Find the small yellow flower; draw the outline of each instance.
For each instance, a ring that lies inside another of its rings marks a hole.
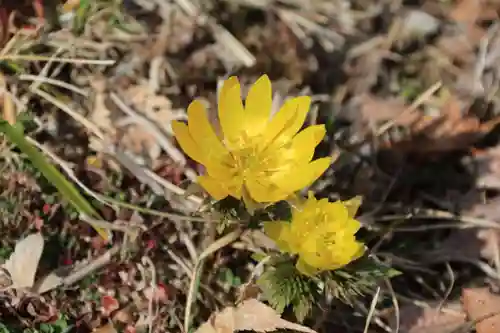
[[[260,203],[270,203],[282,200],[297,191],[309,185],[327,169],[331,162],[331,158],[322,158],[311,162],[315,148],[325,136],[325,125],[311,126],[300,132],[310,105],[310,97],[304,96],[288,99],[276,114],[271,117],[272,101],[271,83],[267,75],[262,75],[250,88],[244,106],[242,101],[240,84],[236,77],[231,77],[223,83],[219,97],[218,112],[221,134],[217,135],[208,120],[204,105],[195,99],[188,107],[188,123],[173,121],[172,126],[175,136],[181,147],[192,159],[205,166],[206,173],[197,179],[200,184],[215,200],[220,200],[228,196]]]
[[[291,222],[283,221],[270,221],[264,223],[264,229],[267,235],[276,242],[281,251],[298,255],[297,268],[301,273],[311,276],[321,271],[338,269],[359,258],[365,251],[364,245],[356,240],[355,233],[360,229],[360,223],[353,218],[360,204],[360,199],[356,198],[346,201],[330,202],[326,199],[316,200],[310,192],[309,198],[299,207],[293,209]]]

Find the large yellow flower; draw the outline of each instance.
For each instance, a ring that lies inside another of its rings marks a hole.
[[[261,203],[270,203],[285,199],[293,193],[309,185],[327,169],[331,162],[331,158],[322,158],[311,162],[315,148],[325,136],[325,125],[311,126],[298,133],[304,123],[310,104],[310,97],[304,96],[288,99],[276,114],[271,117],[272,101],[271,83],[267,75],[263,75],[250,88],[244,106],[242,101],[240,84],[236,77],[231,77],[224,82],[219,95],[218,116],[220,124],[221,134],[217,135],[208,120],[204,105],[196,99],[188,107],[188,124],[174,121],[172,125],[175,136],[183,150],[194,160],[205,166],[206,174],[198,177],[198,182],[209,194],[217,200],[230,196],[247,201],[249,199]]]
[[[363,254],[365,249],[364,245],[356,240],[355,233],[360,229],[360,224],[354,217],[360,202],[357,198],[347,201],[330,202],[326,199],[316,200],[311,192],[308,199],[301,205],[293,209],[291,222],[283,221],[270,221],[264,223],[264,229],[267,235],[275,241],[281,251],[298,255],[297,268],[301,273],[311,276],[321,271],[338,269],[357,259]]]

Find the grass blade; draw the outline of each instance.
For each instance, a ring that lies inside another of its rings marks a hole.
[[[80,213],[96,219],[102,219],[92,205],[83,197],[75,186],[58,170],[53,166],[39,150],[26,140],[21,125],[12,126],[6,121],[0,119],[0,131],[26,155],[36,169],[40,171],[45,178],[56,188],[64,199],[68,200],[71,205]],[[106,230],[100,227],[91,224],[94,229],[106,240],[110,240],[110,233]]]

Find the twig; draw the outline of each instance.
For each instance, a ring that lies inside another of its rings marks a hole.
[[[66,113],[80,123],[89,130],[100,139],[104,139],[104,135],[102,131],[92,122],[87,119],[79,113],[73,110],[66,104],[60,101],[53,96],[39,89],[33,89],[32,92],[51,103]]]
[[[40,56],[30,55],[0,55],[0,60],[36,61],[52,61],[62,63],[80,64],[97,65],[113,65],[115,62],[115,60],[104,60],[82,59],[60,58],[56,58],[52,59],[51,57]]]
[[[441,88],[443,82],[438,81],[423,93],[407,108],[396,117],[388,121],[384,124],[376,131],[375,135],[380,136],[388,130],[395,124],[397,120],[413,112],[422,104],[430,98],[435,92]]]
[[[137,123],[146,128],[149,133],[150,133],[157,139],[158,143],[171,158],[176,162],[184,166],[186,164],[186,160],[183,153],[178,150],[154,123],[144,116],[140,114],[132,108],[127,105],[117,94],[113,92],[109,94],[111,99],[120,110],[129,116],[136,120]],[[191,169],[191,173],[187,167],[185,173],[186,177],[192,181],[196,181],[196,175]]]
[[[235,240],[239,238],[243,231],[241,229],[237,229],[219,239],[213,243],[206,249],[201,253],[196,262],[193,275],[191,279],[187,296],[185,313],[184,320],[184,331],[189,332],[190,325],[193,300],[197,292],[198,281],[200,277],[202,271],[204,260],[213,253],[235,241]]]
[[[399,215],[386,215],[375,219],[379,222],[392,221],[400,219],[432,219],[455,220],[471,226],[469,227],[480,227],[487,228],[500,229],[500,224],[486,219],[468,216],[458,216],[448,212],[430,209],[424,209],[415,214]],[[454,227],[460,228],[460,225],[453,225],[449,224],[448,227]],[[441,225],[438,229],[443,228]],[[429,226],[430,229],[433,226]]]
[[[54,79],[41,76],[34,75],[28,74],[21,74],[19,77],[20,80],[25,80],[38,82],[42,83],[46,83],[54,86],[61,87],[86,97],[88,96],[88,93],[84,90],[66,82]]]
[[[368,332],[370,322],[373,317],[375,311],[379,296],[380,292],[380,287],[377,287],[377,289],[371,303],[369,312],[365,322],[365,326],[363,332],[366,333]]]
[[[63,283],[66,287],[75,283],[111,262],[112,257],[117,254],[120,250],[121,246],[119,245],[115,245],[110,249],[103,254],[87,264],[83,267],[75,271],[63,279]]]

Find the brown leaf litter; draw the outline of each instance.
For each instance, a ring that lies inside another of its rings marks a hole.
[[[452,332],[460,328],[466,324],[466,314],[463,310],[461,304],[457,302],[450,302],[441,307],[439,304],[427,304],[424,306],[418,306],[414,304],[409,304],[405,305],[400,308],[399,317],[400,333],[437,333]],[[394,329],[397,327],[395,313],[392,311],[385,316],[390,316],[389,326]]]
[[[290,322],[281,318],[279,314],[275,312],[272,308],[255,299],[247,299],[235,307],[230,306],[217,313],[213,314],[211,318],[197,329],[194,333],[230,333],[239,331],[271,332],[280,329],[284,329],[307,333],[315,333],[315,331],[305,326]]]
[[[463,308],[467,314],[469,319],[475,322],[476,333],[496,333],[500,331],[500,296],[492,293],[488,288],[467,288],[462,290],[462,300]]]
[[[428,115],[418,110],[412,112],[398,100],[390,100],[386,101],[368,96],[361,101],[361,115],[366,122],[372,124],[380,122],[384,117],[388,117],[388,121],[392,121],[394,125],[404,127],[406,132],[403,138],[394,142],[385,142],[383,148],[389,148],[394,151],[406,153],[431,154],[470,149],[472,145],[491,131],[494,127],[500,123],[500,115],[486,122],[481,122],[476,115],[469,113],[469,109],[463,110],[462,103],[454,96],[449,97],[440,108],[438,115]]]
[[[474,153],[474,158],[475,168],[477,168],[477,175],[476,184],[478,188],[487,189],[500,189],[500,146],[496,146],[482,151],[477,149]]]
[[[500,211],[499,207],[500,198],[496,198],[488,200],[481,199],[479,193],[476,192],[469,194],[470,198],[463,201],[463,206],[467,205],[467,208],[463,208],[460,213],[454,218],[458,226],[452,229],[448,235],[439,243],[439,247],[434,250],[428,251],[421,255],[425,262],[438,262],[451,261],[475,263],[485,260],[490,263],[496,263],[497,259],[497,255],[500,247]]]
[[[399,313],[399,327],[401,333],[426,333],[465,332],[466,327],[475,327],[476,333],[497,333],[500,329],[500,295],[495,294],[488,288],[463,288],[460,302],[456,301],[451,301],[439,303],[435,302],[431,304],[409,304],[401,307]],[[383,316],[391,316],[389,323],[394,330],[397,326],[394,310]]]
[[[124,115],[118,112],[112,107],[108,97],[110,83],[104,78],[93,80],[94,96],[93,108],[89,116],[110,138],[114,138],[114,140],[119,147],[136,155],[145,159],[151,163],[153,168],[157,168],[161,150],[157,136],[138,119],[138,117],[145,117],[151,122],[151,126],[155,126],[166,135],[171,134],[170,124],[171,120],[185,117],[181,110],[175,110],[172,106],[172,102],[164,95],[152,92],[151,88],[145,83],[131,84],[124,88],[121,95],[126,96],[126,100],[130,105],[135,113],[131,115]]]

